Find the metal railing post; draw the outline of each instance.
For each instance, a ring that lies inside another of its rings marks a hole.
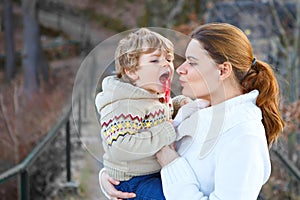
[[[27,169],[26,169],[20,172],[20,198],[18,199],[23,200],[28,200],[30,199],[29,190],[30,186],[29,185],[29,177]]]
[[[71,151],[70,134],[70,123],[69,119],[66,123],[66,162],[67,178],[67,182],[70,182],[71,180]]]

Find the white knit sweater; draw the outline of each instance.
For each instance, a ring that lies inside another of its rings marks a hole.
[[[192,114],[179,125],[178,130],[180,134],[178,146],[178,151],[181,157],[164,167],[161,172],[164,192],[166,200],[256,200],[262,186],[268,179],[270,175],[271,169],[269,154],[264,128],[261,121],[262,117],[261,111],[255,103],[259,92],[255,90],[250,93],[233,98],[218,105],[202,109],[197,111]]]

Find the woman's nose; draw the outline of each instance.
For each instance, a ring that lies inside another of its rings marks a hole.
[[[185,74],[186,72],[185,68],[185,64],[186,62],[182,63],[176,70],[176,72],[180,75],[181,74]]]

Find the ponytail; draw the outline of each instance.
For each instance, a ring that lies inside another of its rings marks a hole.
[[[265,128],[268,145],[271,146],[276,140],[283,129],[284,123],[279,110],[279,87],[273,71],[271,67],[267,63],[260,61],[256,60],[256,61],[251,67],[241,82],[242,87],[244,91],[242,92],[246,93],[256,89],[260,92],[256,102],[257,106],[262,110],[263,119],[262,121]]]

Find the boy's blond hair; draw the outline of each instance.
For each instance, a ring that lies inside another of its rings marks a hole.
[[[174,55],[174,47],[172,42],[168,39],[157,33],[150,30],[146,28],[141,28],[136,31],[130,34],[119,42],[118,46],[115,53],[115,66],[117,77],[127,82],[131,82],[130,78],[126,75],[125,70],[133,70],[133,71],[137,70],[139,64],[138,60],[141,54],[145,54],[151,53],[158,49],[159,49],[164,53],[170,54]]]

